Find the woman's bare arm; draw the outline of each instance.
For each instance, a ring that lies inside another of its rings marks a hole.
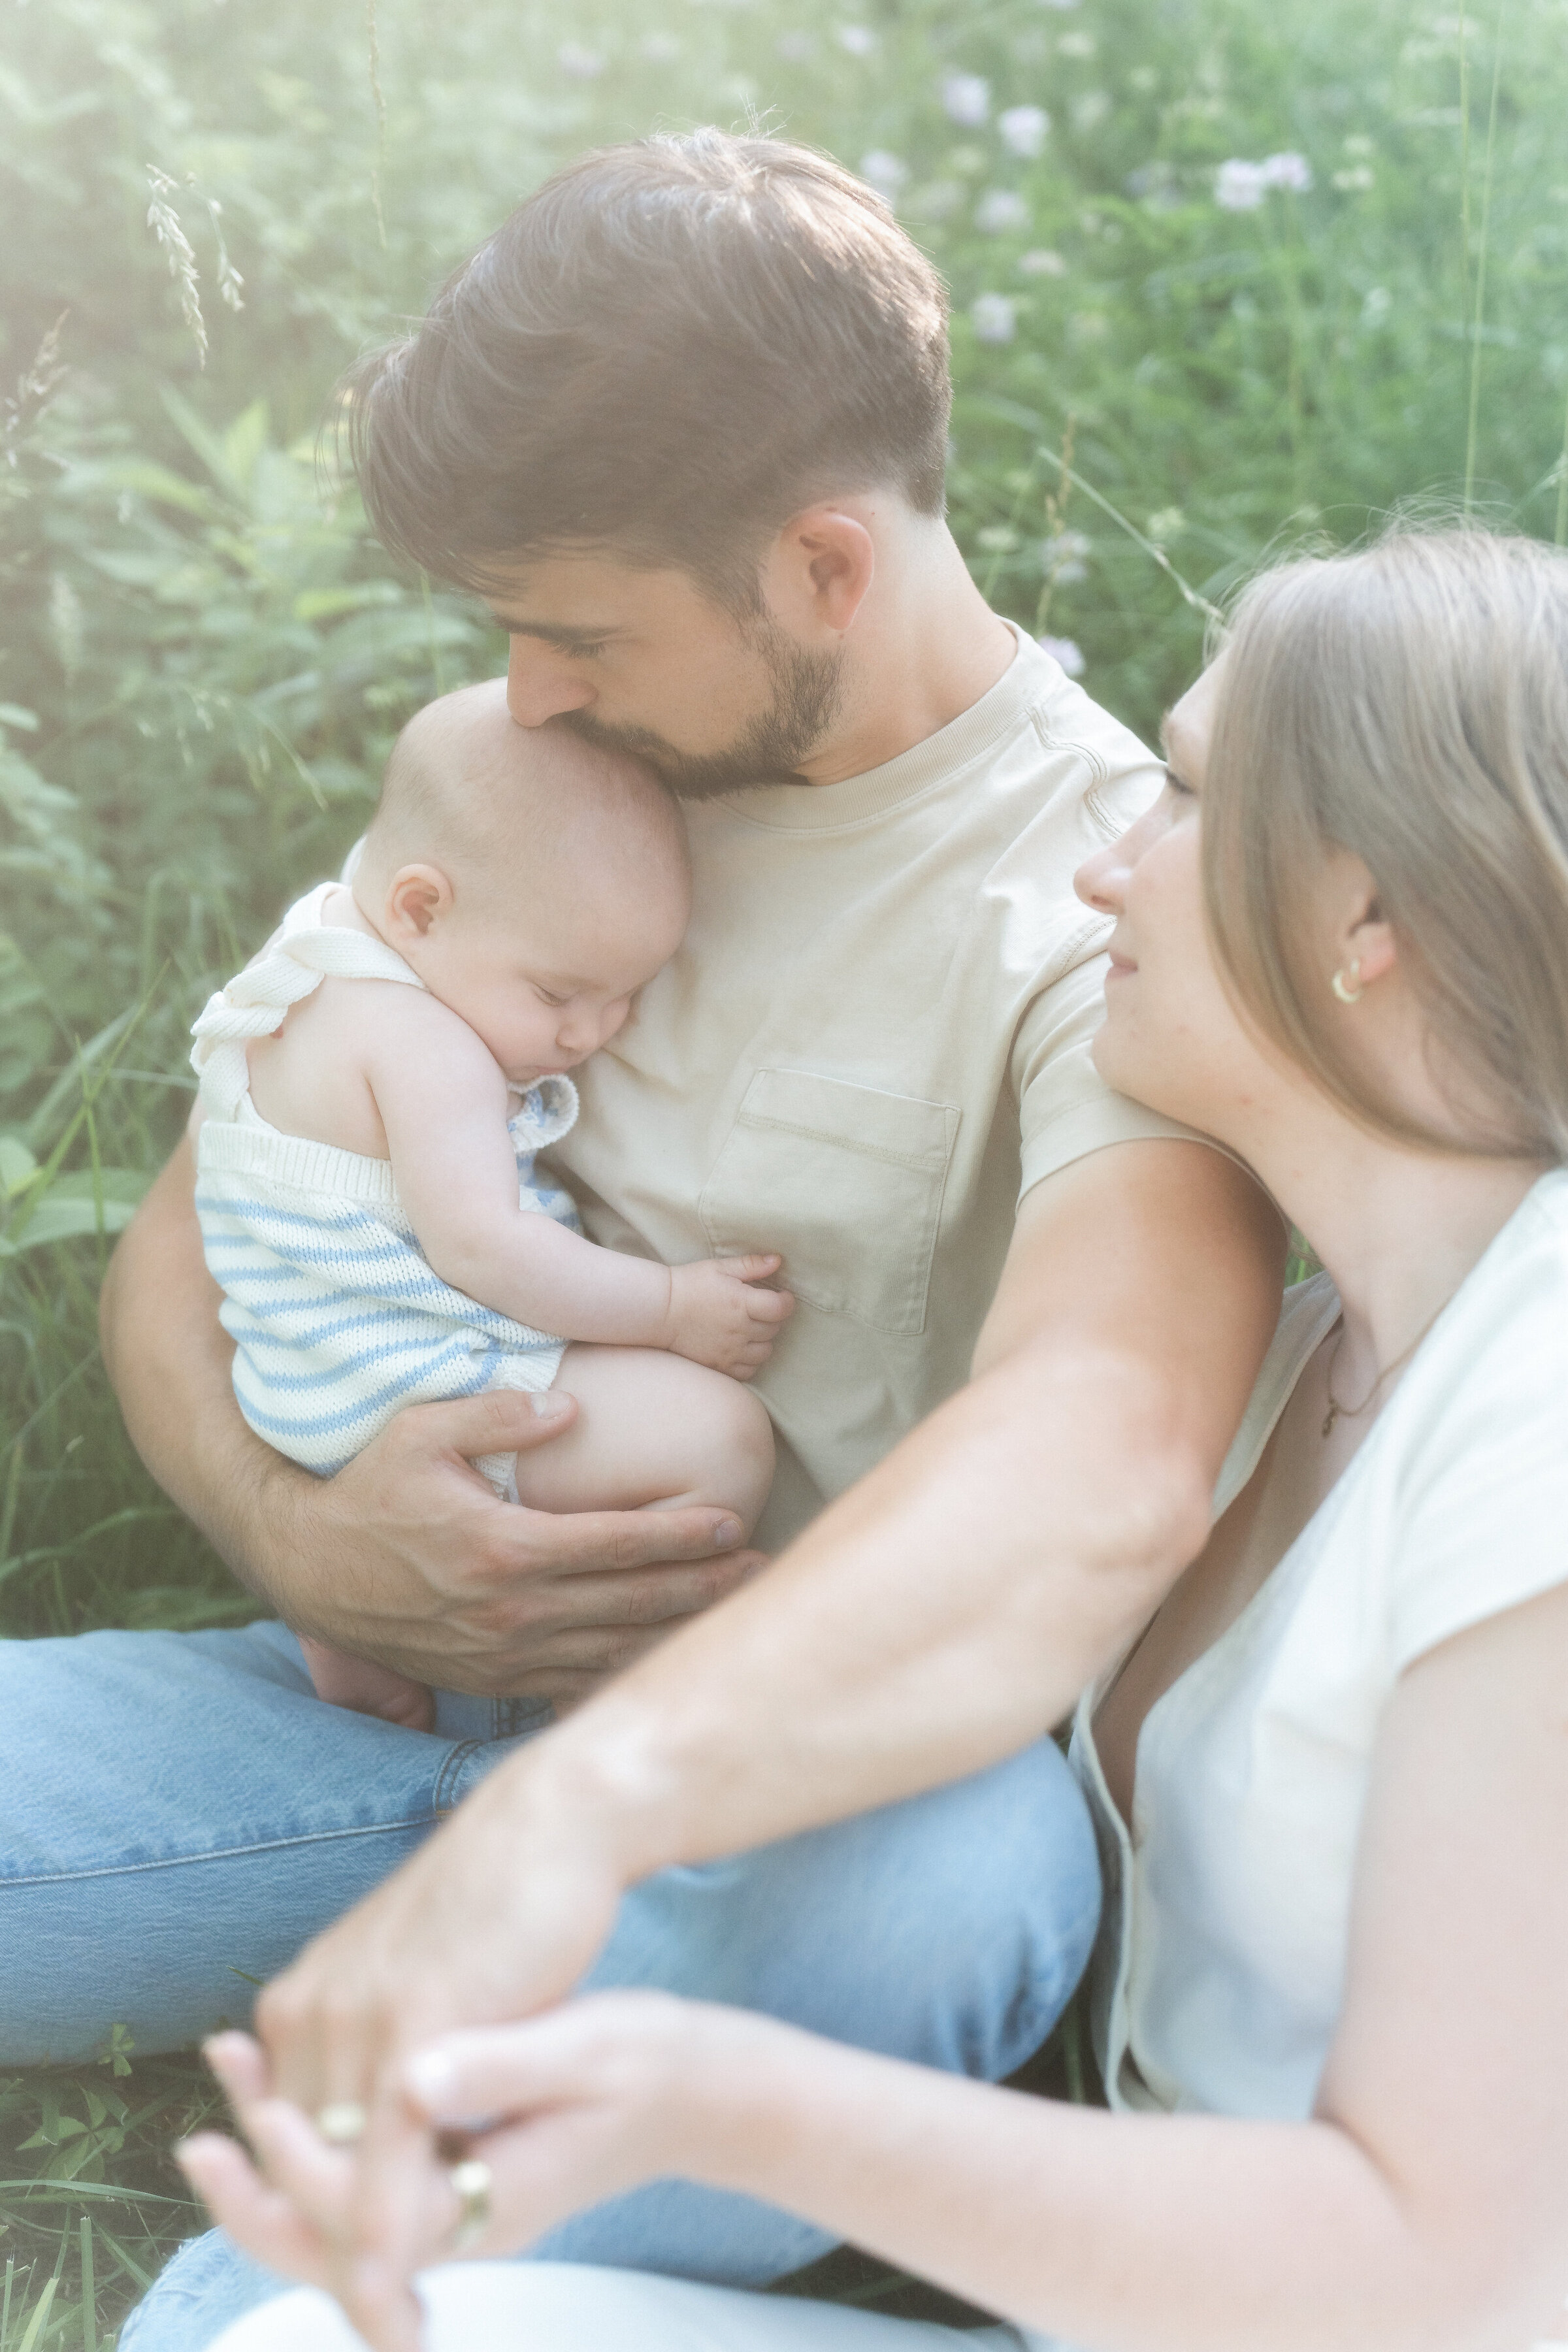
[[[844,2048],[755,2017],[645,1995],[607,1995],[569,2004],[527,2025],[456,2033],[410,2063],[406,2074],[432,2125],[504,2116],[480,2142],[497,2182],[489,2252],[511,2251],[576,2209],[655,2176],[681,2175],[768,2200],[1020,2323],[1114,2352],[1519,2352],[1561,2329],[1568,2287],[1568,1729],[1561,1661],[1568,1653],[1568,1587],[1447,1642],[1408,1670],[1386,1714],[1360,1854],[1346,2000],[1313,2120],[1299,2124],[1108,2114],[1049,2104]],[[406,2345],[409,2306],[395,2270],[368,2294],[299,2218],[329,2203],[332,2187],[301,2116],[278,2101],[250,2106],[259,2060],[240,2049],[223,2066],[276,2181],[295,2192],[295,2213],[259,2187],[235,2149],[205,2143],[195,2174],[227,2224],[258,2254],[347,2291],[359,2326],[388,2352]],[[450,2228],[452,2194],[436,2168],[423,2188],[430,2250]]]

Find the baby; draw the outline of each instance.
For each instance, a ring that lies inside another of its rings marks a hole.
[[[587,745],[563,727],[517,728],[499,681],[451,693],[417,714],[394,747],[378,809],[348,884],[324,884],[291,908],[268,947],[204,1010],[192,1058],[201,1076],[197,1202],[208,1265],[222,1288],[238,1403],[258,1434],[321,1475],[342,1467],[405,1405],[501,1388],[543,1391],[559,1381],[580,1408],[573,1427],[537,1453],[486,1457],[476,1465],[501,1496],[552,1512],[719,1504],[752,1530],[772,1483],[774,1450],[766,1412],[742,1386],[767,1359],[794,1299],[766,1284],[782,1262],[772,1254],[668,1266],[589,1243],[568,1196],[535,1179],[531,1155],[573,1126],[578,1099],[566,1072],[610,1040],[626,1020],[637,992],[676,951],[690,911],[689,869],[679,810],[641,762]],[[305,1640],[311,1679],[322,1698],[418,1727],[433,1722],[431,1694],[399,1674]]]

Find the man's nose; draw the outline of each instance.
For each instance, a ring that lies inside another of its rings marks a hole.
[[[506,698],[511,718],[522,727],[537,727],[554,716],[584,707],[595,698],[591,682],[574,669],[556,648],[537,640],[515,637],[510,642]]]

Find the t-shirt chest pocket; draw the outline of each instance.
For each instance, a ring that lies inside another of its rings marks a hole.
[[[921,1332],[946,1177],[961,1117],[957,1107],[888,1093],[807,1072],[763,1068],[753,1076],[700,1201],[700,1216],[715,1255],[775,1248],[785,1255],[784,1279],[803,1303],[892,1334]]]

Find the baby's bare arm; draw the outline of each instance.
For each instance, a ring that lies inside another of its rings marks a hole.
[[[505,1076],[474,1030],[438,1001],[398,990],[396,1004],[375,1004],[366,1024],[365,1070],[380,1114],[400,1199],[432,1268],[448,1284],[521,1323],[574,1339],[660,1346],[670,1298],[670,1271],[663,1265],[598,1247],[542,1214],[521,1208],[515,1156],[507,1128],[509,1099]]]
[[[674,1268],[595,1245],[539,1213],[520,1208],[515,1158],[506,1126],[508,1093],[505,1076],[479,1038],[458,1016],[429,996],[413,1000],[398,990],[399,1003],[373,1005],[366,1024],[365,1068],[386,1138],[400,1198],[431,1266],[447,1283],[520,1322],[574,1339],[673,1349],[744,1379],[758,1370],[793,1303],[786,1294],[752,1287],[778,1266],[776,1256]]]

